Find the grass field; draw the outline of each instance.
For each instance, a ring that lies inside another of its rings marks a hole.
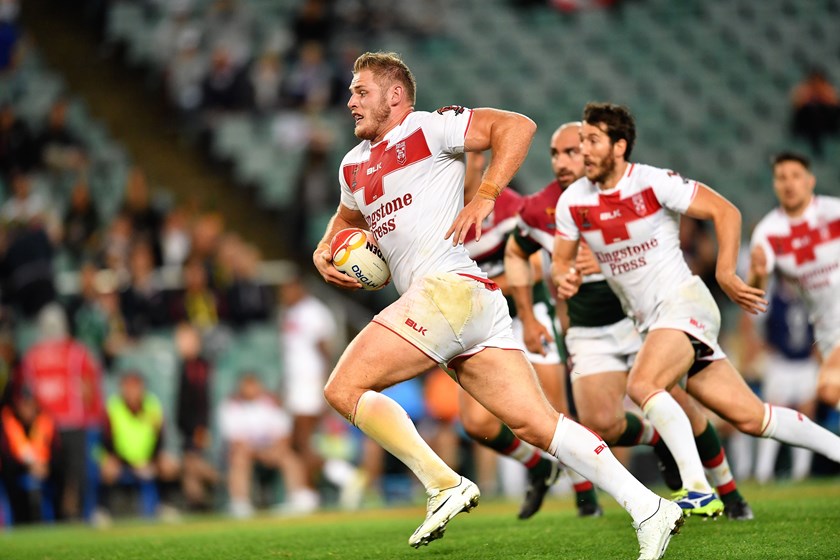
[[[0,534],[0,559],[35,560],[211,559],[382,559],[469,560],[506,559],[636,559],[637,545],[629,517],[605,496],[601,497],[607,513],[601,519],[577,519],[568,499],[552,499],[540,514],[525,523],[515,519],[516,503],[486,502],[468,515],[459,515],[450,525],[444,538],[416,551],[407,546],[407,539],[424,515],[423,507],[342,513],[324,513],[304,519],[261,518],[240,522],[216,517],[191,519],[176,525],[144,524],[129,521],[104,531],[77,526],[24,529]],[[753,522],[688,520],[681,533],[672,540],[666,558],[698,560],[753,559],[840,559],[840,478],[797,484],[785,484],[764,488],[747,486],[743,490],[757,515]]]

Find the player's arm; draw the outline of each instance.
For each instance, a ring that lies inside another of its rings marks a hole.
[[[764,290],[749,286],[737,276],[736,269],[741,233],[741,215],[739,210],[725,198],[704,185],[698,184],[695,196],[685,213],[692,217],[705,220],[713,220],[719,245],[716,269],[716,279],[723,290],[732,300],[748,312],[754,314],[765,311],[768,303],[764,298]]]
[[[545,343],[553,340],[549,331],[536,318],[533,311],[533,298],[532,293],[534,282],[530,260],[530,256],[516,239],[516,234],[512,234],[508,238],[505,249],[504,262],[504,267],[510,293],[516,305],[517,315],[522,322],[524,343],[530,352],[546,355]]]
[[[761,290],[766,290],[769,276],[767,261],[767,255],[764,249],[760,244],[755,244],[751,250],[750,255],[750,266],[746,284]]]
[[[347,289],[357,289],[362,287],[359,281],[338,271],[332,264],[332,257],[330,249],[330,242],[335,234],[340,230],[353,227],[368,229],[362,213],[358,210],[353,210],[340,203],[336,212],[327,225],[325,233],[313,254],[313,261],[318,271],[326,282]]]
[[[482,222],[493,209],[495,200],[513,177],[525,159],[532,139],[536,131],[536,124],[529,118],[520,114],[496,109],[482,108],[473,110],[471,120],[464,142],[465,151],[470,152],[492,150],[493,156],[476,194],[459,214],[445,235],[446,240],[452,235],[453,246],[463,242],[470,228],[476,227],[476,240],[480,239]]]
[[[560,235],[556,235],[552,257],[552,278],[557,288],[557,294],[559,298],[568,299],[576,294],[582,282],[582,277],[579,271],[575,267],[575,262],[578,252],[579,240],[573,240],[565,238]]]

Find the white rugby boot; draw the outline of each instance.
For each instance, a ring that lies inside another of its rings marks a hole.
[[[425,545],[436,539],[442,538],[448,522],[461,512],[468,512],[479,504],[480,493],[478,487],[471,481],[462,476],[459,485],[440,491],[428,499],[426,518],[409,539],[409,545],[415,548]]]
[[[678,505],[670,501],[660,498],[658,508],[655,513],[638,525],[634,525],[640,547],[640,554],[637,560],[658,560],[662,558],[672,536],[678,533],[684,522],[684,518],[682,510]]]

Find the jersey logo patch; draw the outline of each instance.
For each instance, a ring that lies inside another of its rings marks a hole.
[[[418,128],[404,139],[390,147],[386,147],[387,142],[382,142],[371,149],[369,160],[358,163],[345,165],[342,169],[343,177],[353,193],[363,190],[365,204],[370,205],[381,197],[384,193],[383,179],[389,174],[402,168],[424,160],[432,156],[422,130]]]
[[[601,231],[605,245],[607,245],[631,239],[627,226],[634,221],[648,217],[656,213],[661,207],[651,187],[648,188],[627,198],[620,198],[620,193],[609,195],[599,195],[598,205],[584,206],[570,206],[570,212],[580,231]]]
[[[836,220],[817,228],[810,228],[806,222],[791,227],[789,236],[768,236],[768,240],[776,253],[780,255],[792,254],[795,259],[795,263],[799,265],[816,260],[815,248],[819,245],[840,238],[840,220]]]
[[[459,115],[463,113],[466,109],[462,106],[456,105],[449,105],[451,106],[446,106],[439,108],[436,112],[441,115],[448,111],[454,111],[455,115]]]

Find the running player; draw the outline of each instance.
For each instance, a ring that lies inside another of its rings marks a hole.
[[[567,301],[566,345],[571,355],[573,395],[581,423],[595,431],[611,445],[626,446],[651,445],[659,458],[666,484],[675,492],[683,486],[674,460],[658,433],[648,421],[624,409],[627,375],[643,340],[625,314],[618,299],[607,284],[592,253],[584,243],[580,245],[575,265],[584,277],[579,293]],[[561,193],[584,173],[583,158],[580,152],[580,123],[566,123],[557,129],[551,138],[551,163],[556,180],[537,193],[526,198],[519,218],[518,229],[508,242],[505,263],[512,292],[520,307],[528,308],[531,279],[525,266],[527,256],[542,249],[549,253],[553,250],[555,230],[554,211]],[[677,501],[690,514],[716,515],[723,506],[728,518],[740,520],[753,519],[752,511],[738,491],[716,430],[689,396],[678,386],[670,391],[689,416],[700,457],[724,502],[713,501],[698,509],[692,502]],[[535,352],[551,333],[523,312],[522,316],[527,347]]]
[[[627,390],[662,437],[677,462],[686,492],[683,499],[701,507],[717,499],[704,474],[687,415],[667,390],[687,377],[687,392],[743,432],[813,449],[840,462],[840,439],[793,410],[764,404],[753,394],[717,344],[721,316],[711,295],[700,279],[692,275],[679,248],[678,233],[679,216],[683,213],[699,219],[713,220],[719,244],[716,278],[726,294],[751,314],[764,311],[767,305],[761,290],[746,285],[735,273],[740,235],[740,213],[728,201],[704,185],[684,178],[673,172],[628,162],[635,139],[635,121],[627,109],[614,104],[587,104],[580,137],[586,176],[571,185],[558,201],[553,273],[560,297],[569,298],[578,292],[583,279],[574,266],[581,236],[596,256],[602,272],[645,339],[629,374]]]
[[[614,457],[607,446],[595,434],[552,409],[518,343],[513,339],[506,302],[495,284],[487,280],[462,245],[467,232],[475,226],[479,240],[481,224],[524,159],[536,126],[523,115],[492,109],[442,108],[435,112],[414,111],[416,81],[407,66],[394,53],[365,53],[356,60],[348,105],[355,122],[355,135],[363,141],[344,157],[339,175],[341,202],[313,256],[314,265],[327,283],[356,290],[361,284],[338,271],[330,262],[329,242],[337,231],[349,227],[371,228],[391,271],[400,298],[375,317],[348,346],[325,385],[325,398],[340,413],[412,469],[429,493],[426,519],[408,540],[416,548],[442,536],[448,522],[461,511],[467,511],[479,503],[478,487],[449,468],[424,442],[400,406],[377,391],[414,377],[440,363],[454,370],[460,385],[523,440],[545,450],[607,491],[634,519],[642,560],[660,558],[683,520],[681,508],[656,496],[641,484]],[[491,151],[494,155],[476,196],[463,207],[464,151]]]
[[[512,431],[461,389],[459,393],[461,422],[467,434],[475,441],[501,454],[515,459],[526,467],[528,480],[525,499],[517,516],[521,519],[528,519],[538,512],[548,490],[560,475],[559,464],[539,449],[515,437]],[[476,241],[473,229],[468,233],[464,244],[470,255],[491,280],[498,285],[506,297],[513,322],[512,327],[515,338],[522,341],[522,322],[516,316],[516,307],[510,296],[504,272],[504,256],[507,239],[515,227],[517,216],[524,198],[511,189],[505,189],[496,201],[494,209],[482,225],[482,237]],[[543,390],[554,409],[568,416],[567,397],[565,387],[565,356],[561,356],[559,345],[547,341],[538,352],[525,351],[526,357],[534,368]],[[598,516],[602,513],[592,484],[574,471],[568,470],[575,492],[579,516]],[[554,330],[554,309],[545,283],[534,283],[531,314],[545,329]],[[466,160],[465,201],[471,200],[480,185],[486,162],[485,154],[474,152],[468,154]],[[531,265],[541,270],[542,262],[537,254]]]
[[[775,269],[794,280],[802,290],[815,331],[817,346],[822,358],[817,387],[817,396],[823,402],[840,410],[840,289],[840,199],[821,195],[814,195],[816,180],[810,169],[810,162],[803,156],[793,153],[782,153],[775,157],[773,168],[774,188],[780,206],[765,216],[755,229],[752,238],[750,284],[761,287],[766,283],[768,275]]]

